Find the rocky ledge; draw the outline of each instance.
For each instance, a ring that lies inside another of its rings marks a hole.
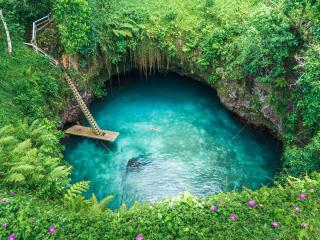
[[[282,126],[281,119],[268,103],[269,94],[268,90],[263,84],[255,82],[249,91],[244,91],[242,87],[235,82],[221,81],[212,87],[216,90],[222,104],[237,118],[241,121],[245,122],[250,126],[259,130],[267,131],[271,132],[274,136],[279,137],[281,136]],[[67,124],[77,122],[81,117],[81,110],[74,98],[66,107],[64,112],[61,115],[61,124],[58,126],[60,130]],[[204,73],[187,72],[178,67],[173,67],[169,70],[202,82],[208,84],[205,79],[208,79],[208,74]],[[81,95],[87,105],[89,105],[94,99],[93,93],[88,92],[82,92]]]
[[[74,98],[73,98],[71,102],[69,103],[67,103],[67,105],[65,109],[61,115],[61,121],[59,125],[58,124],[58,129],[63,129],[66,124],[68,124],[76,122],[80,120],[82,113],[80,107]],[[83,97],[82,98],[88,107],[94,100],[94,96],[92,93],[85,91],[83,92],[82,92],[79,94]]]
[[[254,82],[250,89],[244,89],[244,87],[239,85],[236,81],[221,81],[214,85],[210,85],[212,87],[216,90],[222,104],[239,120],[248,124],[249,126],[259,130],[268,131],[276,137],[280,138],[282,130],[282,124],[280,116],[273,110],[272,106],[269,105],[268,101],[270,94],[266,86],[258,82]],[[209,79],[209,73],[204,73],[193,71],[186,71],[182,70],[182,65],[171,69],[171,70],[179,74],[202,82],[209,85],[205,79]]]

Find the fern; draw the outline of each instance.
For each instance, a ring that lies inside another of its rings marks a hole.
[[[99,213],[104,212],[107,208],[107,207],[113,200],[114,199],[112,195],[106,197],[99,202],[95,195],[93,193],[90,201],[92,205],[92,210],[97,213]]]
[[[0,129],[0,136],[4,136],[9,133],[13,131],[13,129],[12,125],[8,125],[3,127]]]
[[[10,172],[19,172],[23,173],[25,172],[29,172],[29,173],[35,170],[35,166],[33,166],[29,164],[22,164],[24,165],[19,165],[11,168]]]
[[[5,182],[10,183],[24,183],[26,179],[25,178],[23,174],[19,173],[11,173],[10,175],[9,173],[7,177],[6,175]]]
[[[71,167],[67,166],[61,164],[61,149],[57,136],[51,132],[50,127],[44,124],[39,123],[39,121],[34,121],[30,127],[26,122],[19,122],[16,128],[10,125],[0,129],[1,136],[0,139],[0,181],[8,185],[13,185],[17,187],[23,187],[34,190],[38,194],[44,194],[57,195],[61,193],[69,182],[69,176],[71,172]],[[80,186],[75,186],[75,190]]]
[[[55,168],[49,173],[48,178],[49,181],[56,182],[60,181],[66,178],[70,175],[72,167],[59,166]]]
[[[8,137],[4,137],[0,138],[0,146],[2,145],[6,145],[11,144],[15,142],[15,138],[12,136],[6,136]]]
[[[77,196],[75,195],[81,194],[85,192],[89,189],[89,184],[91,184],[87,181],[82,181],[77,183],[76,183],[71,186],[67,191],[67,193],[69,193],[73,196]]]
[[[30,127],[30,131],[31,129],[32,131],[38,127],[40,123],[41,122],[37,119],[38,120],[34,120],[31,124]]]
[[[108,204],[110,204],[113,200],[113,196],[108,196],[103,199],[99,202],[95,195],[93,194],[90,200],[87,200],[81,195],[89,189],[89,182],[87,181],[82,181],[72,185],[69,189],[67,189],[65,194],[64,197],[65,202],[72,210],[79,211],[84,209],[88,209],[92,211],[93,213],[98,214],[104,212],[107,208]]]
[[[82,195],[82,193],[86,192],[89,188],[89,182],[87,181],[82,181],[72,185],[66,192],[64,196],[65,201],[68,206],[73,210],[77,210],[78,211],[88,208],[90,204],[90,201],[86,200]]]
[[[13,151],[13,154],[16,155],[20,155],[24,153],[25,151],[29,150],[32,146],[31,140],[29,139],[26,140],[18,144]]]

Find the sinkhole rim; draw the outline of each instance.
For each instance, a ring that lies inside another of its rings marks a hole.
[[[166,76],[170,74],[174,74],[180,77],[184,77],[189,79],[193,82],[197,82],[209,89],[213,90],[214,92],[214,96],[215,94],[217,98],[221,103],[221,100],[217,93],[216,89],[214,88],[210,85],[203,82],[187,76],[179,74],[173,71],[171,71],[165,74],[158,72],[151,76],[149,78],[154,76],[155,75],[162,75]],[[266,133],[273,137],[275,139],[281,144],[280,147],[280,152],[278,161],[281,163],[282,151],[282,142],[272,134],[269,132],[253,129],[253,131],[256,131]],[[107,80],[105,83],[106,87],[108,87],[108,83],[112,81],[115,81],[112,83],[114,89],[117,85],[115,84],[118,80],[118,76],[116,76],[111,79],[113,80]],[[275,181],[275,178],[277,175],[283,168],[282,164],[279,164],[280,166],[275,173],[271,180],[271,184],[273,185]],[[125,79],[126,76],[135,76],[137,77],[137,72],[135,71],[130,71],[129,74],[124,75],[120,75],[119,78]],[[104,98],[103,97],[102,101],[107,101],[111,98],[112,100],[113,96],[108,96]],[[225,111],[229,114],[230,114],[234,117],[232,113],[224,106],[222,106]],[[101,101],[99,100],[94,100],[91,105],[95,104],[96,103]],[[241,123],[241,120],[240,122],[237,118],[233,120],[237,121],[235,122]],[[270,183],[266,186],[270,187]],[[142,77],[140,73],[138,76]],[[143,77],[144,79],[149,79],[144,77]],[[207,196],[211,195],[210,193],[209,195],[205,195]],[[222,191],[225,192],[229,192],[227,191]]]

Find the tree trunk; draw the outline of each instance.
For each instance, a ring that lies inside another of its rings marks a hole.
[[[8,50],[8,52],[11,56],[12,52],[12,45],[10,35],[9,30],[6,23],[5,18],[4,18],[2,10],[0,8],[0,16],[3,23],[6,34],[7,40]]]

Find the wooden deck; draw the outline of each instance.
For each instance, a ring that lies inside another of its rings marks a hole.
[[[101,130],[104,134],[105,132],[105,136],[101,136],[97,135],[93,132],[92,128],[85,127],[77,125],[74,126],[66,130],[65,133],[67,134],[79,136],[86,137],[94,139],[106,141],[111,142],[115,142],[120,133],[116,132]]]

